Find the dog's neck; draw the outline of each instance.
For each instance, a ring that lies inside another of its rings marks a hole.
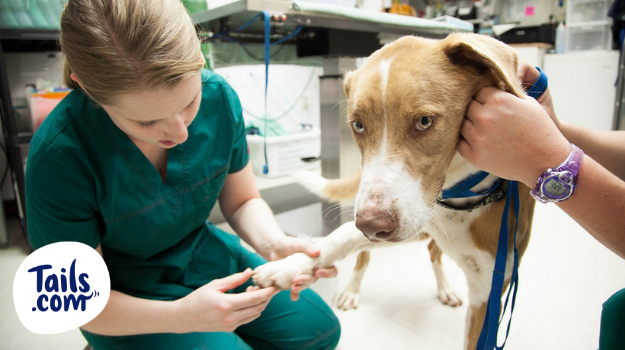
[[[460,154],[456,152],[451,162],[446,175],[442,190],[449,189],[459,182],[468,177],[481,171],[460,156]],[[486,197],[486,195],[467,198],[448,199],[444,202],[454,207],[459,208],[470,207],[471,205],[479,202]],[[482,181],[471,190],[474,192],[480,192],[491,189],[496,185],[500,178],[494,175],[490,174]]]

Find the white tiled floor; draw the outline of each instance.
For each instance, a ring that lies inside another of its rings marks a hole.
[[[521,265],[519,291],[507,350],[548,349],[597,349],[601,304],[613,293],[625,286],[625,262],[598,243],[565,214],[553,205],[537,205],[532,240]],[[429,350],[462,349],[466,306],[455,308],[442,305],[436,298],[435,282],[425,242],[416,242],[372,251],[370,265],[363,281],[360,309],[350,311],[336,311],[342,325],[342,335],[339,350],[398,349],[424,349]],[[15,222],[10,222],[13,244],[10,249],[0,251],[0,349],[83,349],[85,342],[77,330],[57,335],[35,335],[26,330],[18,320],[12,301],[12,284],[14,273],[25,256]],[[339,274],[337,278],[319,282],[313,287],[330,302],[336,290],[340,290],[350,277],[356,256],[351,256],[338,264]],[[466,282],[463,274],[451,260],[445,258],[444,262],[448,278],[466,300]],[[286,217],[282,214],[278,220],[288,226]]]

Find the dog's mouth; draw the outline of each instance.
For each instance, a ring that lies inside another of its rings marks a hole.
[[[365,234],[365,235],[369,241],[376,243],[381,242],[397,242],[402,240],[398,238],[396,234],[395,234],[397,230],[393,230],[389,232],[386,231],[378,232],[372,235]]]

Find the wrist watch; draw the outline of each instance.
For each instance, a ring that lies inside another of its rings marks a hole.
[[[571,197],[576,189],[578,175],[584,153],[580,148],[571,143],[571,152],[565,161],[557,167],[547,169],[538,179],[535,188],[529,192],[534,199],[542,203],[553,202],[561,202]]]

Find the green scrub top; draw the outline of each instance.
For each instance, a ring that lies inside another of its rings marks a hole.
[[[237,237],[221,232],[207,220],[223,186],[226,175],[243,169],[249,160],[241,105],[237,95],[223,78],[207,70],[202,70],[202,99],[198,115],[188,129],[188,141],[169,150],[165,183],[151,163],[128,137],[111,120],[105,111],[79,90],[72,91],[51,113],[34,135],[30,147],[26,173],[26,202],[29,241],[34,249],[59,241],[79,241],[94,248],[101,244],[105,261],[110,272],[112,289],[143,298],[166,300],[178,299],[215,278],[221,278],[236,272],[236,252],[241,247]]]

